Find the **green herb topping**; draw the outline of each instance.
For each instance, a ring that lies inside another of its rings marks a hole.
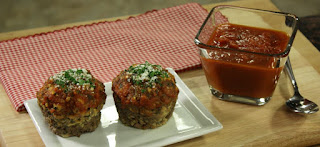
[[[153,65],[146,61],[144,64],[134,65],[136,66],[130,66],[128,70],[126,70],[127,73],[131,75],[131,79],[133,83],[137,85],[146,84],[146,86],[152,86],[156,83],[160,83],[161,78],[167,78],[169,77],[167,72],[159,65]]]
[[[93,83],[92,82],[92,75],[85,69],[68,69],[70,70],[62,71],[49,78],[54,81],[55,85],[56,83],[58,88],[59,87],[70,89],[76,88],[81,89],[86,88],[91,90],[95,87]]]

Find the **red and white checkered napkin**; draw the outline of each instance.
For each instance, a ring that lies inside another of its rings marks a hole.
[[[208,12],[198,4],[192,3],[175,7],[152,11],[136,17],[132,17],[128,19],[111,22],[103,22],[70,28],[42,34],[34,35],[17,39],[0,42],[0,79],[13,105],[18,112],[24,110],[23,101],[37,97],[36,93],[48,78],[54,74],[60,71],[72,68],[85,68],[91,71],[96,78],[103,82],[111,81],[120,71],[135,63],[143,63],[147,61],[154,64],[159,64],[165,67],[170,67],[179,71],[189,69],[200,65],[197,48],[194,44],[193,40]]]

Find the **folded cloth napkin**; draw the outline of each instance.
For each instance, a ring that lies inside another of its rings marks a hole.
[[[208,12],[197,3],[192,3],[164,9],[151,11],[135,17],[130,17],[129,19],[110,22],[101,22],[88,25],[74,27],[5,41],[0,42],[0,79],[14,107],[18,111],[24,111],[23,101],[37,97],[36,93],[50,76],[58,72],[72,68],[85,68],[91,71],[94,76],[102,82],[109,82],[122,70],[135,63],[143,63],[147,61],[154,64],[159,64],[165,67],[170,67],[177,71],[185,70],[200,66],[200,61],[198,55],[198,50],[194,44],[193,40],[197,32],[208,13]]]

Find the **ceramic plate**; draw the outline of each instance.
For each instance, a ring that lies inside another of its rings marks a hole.
[[[47,124],[45,123],[44,118],[35,98],[24,102],[26,108],[45,145],[49,147],[66,146],[66,147],[73,146],[81,147],[90,146],[112,146],[110,147],[119,146],[162,146],[178,142],[199,136],[222,129],[221,123],[206,109],[172,69],[168,68],[169,72],[175,76],[178,87],[180,91],[173,115],[165,125],[156,129],[142,130],[126,126],[123,125],[118,119],[118,115],[114,104],[111,87],[111,82],[105,84],[105,88],[107,95],[107,100],[101,112],[101,123],[97,129],[93,132],[84,134],[79,137],[75,137],[63,138],[52,133],[49,129]]]

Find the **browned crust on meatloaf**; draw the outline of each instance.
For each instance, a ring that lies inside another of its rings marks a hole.
[[[62,137],[79,136],[84,133],[94,131],[98,127],[100,120],[101,113],[100,112],[106,100],[106,96],[103,83],[93,77],[92,76],[89,71],[83,70],[86,74],[90,74],[85,82],[80,83],[80,84],[76,81],[72,83],[68,82],[63,83],[63,85],[55,78],[50,77],[43,86],[37,93],[38,104],[48,125],[52,132]]]
[[[164,73],[157,75],[158,81],[154,82],[151,86],[149,80],[145,81],[137,82],[133,80],[134,74],[127,71],[132,67],[128,69],[121,72],[118,76],[113,79],[112,84],[113,95],[115,103],[119,116],[120,121],[125,125],[130,126],[141,129],[151,129],[159,127],[165,124],[169,119],[172,115],[178,96],[179,90],[175,84],[175,80],[174,76],[164,69],[160,70]],[[149,73],[149,79],[153,79],[152,78]],[[133,65],[134,68],[137,65]]]
[[[140,108],[139,108],[135,106],[129,106],[125,109],[121,109],[121,101],[117,94],[113,94],[114,99],[118,114],[119,114],[119,118],[122,123],[127,126],[130,126],[141,129],[153,129],[161,126],[167,123],[167,122],[172,115],[175,105],[176,101],[172,101],[168,104],[158,108],[159,109],[151,110],[142,107]],[[148,111],[153,114],[152,116],[142,115],[140,115],[144,113],[142,112],[146,112]]]
[[[100,122],[101,114],[99,111],[97,114],[98,109],[92,109],[88,111],[85,115],[81,116],[66,118],[61,118],[59,119],[55,117],[50,113],[49,109],[45,108],[47,109],[41,109],[42,112],[46,122],[48,123],[50,129],[53,133],[62,137],[67,137],[76,136],[80,137],[83,133],[92,132],[97,128]]]

